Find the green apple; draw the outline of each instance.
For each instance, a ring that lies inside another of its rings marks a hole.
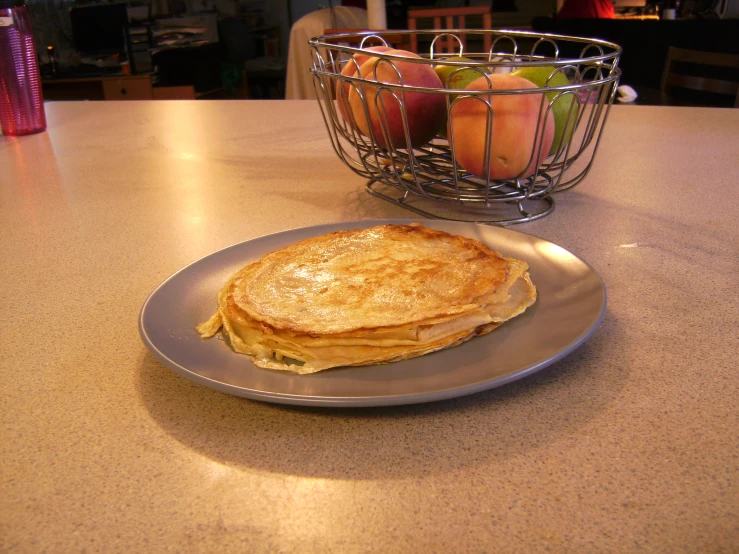
[[[435,65],[435,70],[445,88],[460,90],[464,89],[469,83],[477,79],[481,74],[479,70],[467,67],[463,68],[452,75],[452,72],[464,66],[456,65],[440,65]],[[456,56],[443,59],[443,61],[469,62],[474,63],[471,59],[461,56]],[[486,69],[482,66],[481,70],[487,73]]]
[[[552,106],[555,124],[555,136],[549,154],[553,154],[565,146],[571,138],[578,116],[578,107],[576,103],[573,107],[574,96],[569,94],[559,98]],[[561,86],[566,86],[571,84],[566,75],[561,70],[550,78],[556,68],[552,66],[540,66],[536,67],[523,67],[515,70],[510,74],[525,78],[540,88],[548,86],[556,87]],[[561,91],[546,92],[547,99],[551,102]]]

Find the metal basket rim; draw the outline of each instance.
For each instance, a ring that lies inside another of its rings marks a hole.
[[[564,40],[610,48],[611,52],[593,56],[577,58],[567,58],[549,59],[536,62],[531,61],[513,62],[492,62],[501,66],[526,64],[530,66],[561,65],[576,63],[589,63],[614,59],[619,59],[622,53],[622,47],[615,43],[596,38],[546,33],[538,33],[531,31],[500,29],[487,30],[483,29],[454,29],[432,30],[370,30],[317,36],[308,40],[309,44],[315,48],[328,48],[353,54],[363,52],[361,47],[343,46],[332,42],[328,42],[324,39],[336,40],[343,38],[353,38],[379,36],[383,34],[402,35],[422,35],[463,33],[480,35],[491,34],[501,35],[500,38],[510,35],[529,38]],[[433,59],[424,57],[416,58],[407,58],[390,54],[376,53],[378,57],[386,57],[390,59],[400,59],[414,63],[429,63]]]

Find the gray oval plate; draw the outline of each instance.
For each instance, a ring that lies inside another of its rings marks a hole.
[[[291,373],[261,369],[253,364],[248,356],[233,352],[222,339],[202,340],[194,329],[197,324],[209,318],[215,310],[217,292],[230,276],[250,261],[296,241],[339,230],[361,228],[390,223],[406,224],[416,220],[376,220],[340,223],[296,229],[262,237],[223,249],[185,267],[167,279],[150,294],[142,308],[139,321],[140,335],[148,348],[162,363],[188,379],[225,393],[265,401],[288,404],[346,407],[395,405],[427,402],[467,395],[502,385],[532,374],[559,360],[583,344],[600,324],[606,308],[606,293],[602,281],[590,266],[566,250],[548,241],[509,229],[458,222],[423,220],[426,226],[479,240],[501,254],[527,261],[538,292],[537,302],[524,313],[485,336],[476,338],[454,348],[391,364],[335,369],[303,376]]]

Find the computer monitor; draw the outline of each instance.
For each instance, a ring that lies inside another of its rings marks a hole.
[[[110,4],[100,4],[76,7],[70,10],[70,16],[74,46],[78,53],[92,55],[107,55],[126,51],[125,28],[129,21],[126,3],[112,3]]]

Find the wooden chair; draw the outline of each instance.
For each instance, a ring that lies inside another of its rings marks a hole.
[[[739,107],[739,55],[699,51],[669,47],[661,83],[661,91],[663,98],[663,103],[714,106],[723,105]],[[726,103],[719,103],[722,96],[726,99]],[[711,93],[701,97],[700,93]],[[688,67],[695,68],[689,71]],[[683,94],[679,94],[682,88]]]
[[[482,16],[482,29],[492,29],[492,6],[472,6],[470,7],[435,8],[421,9],[410,9],[407,14],[409,30],[418,30],[418,20],[433,20],[432,30],[457,29],[469,29],[467,17]],[[449,53],[455,52],[458,46],[457,42],[452,38],[444,38],[439,46]],[[484,36],[484,46],[486,53],[490,50],[492,43],[492,38],[489,34]],[[418,52],[418,40],[416,35],[411,35],[411,51]],[[461,43],[466,47],[465,36],[460,36]]]

